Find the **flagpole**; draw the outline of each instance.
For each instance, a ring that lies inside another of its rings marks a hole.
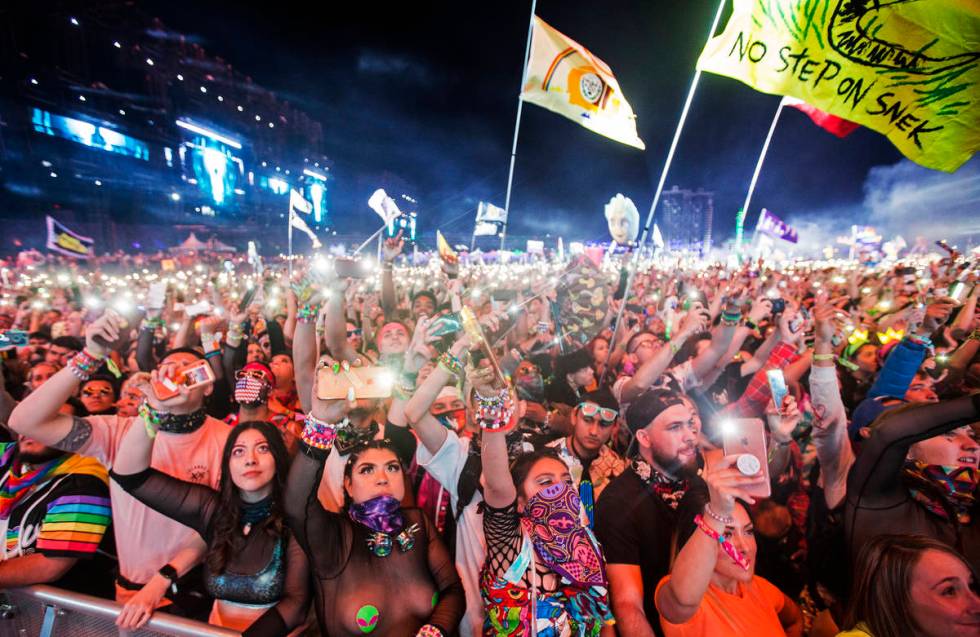
[[[532,0],[527,38],[518,100],[518,104],[513,138],[504,209],[507,213],[507,221],[503,225],[500,238],[500,250],[503,251],[506,239],[507,223],[510,219],[509,210],[516,159],[516,155],[522,111],[523,101],[522,97],[523,89],[527,79],[527,73],[537,0]]]
[[[288,217],[287,221],[288,225],[288,274],[291,280],[293,272],[293,231],[292,216],[294,213],[291,205],[290,205]]]
[[[785,102],[781,99],[779,105],[776,110],[763,146],[757,161],[743,205],[742,209],[746,215],[749,213],[749,205],[757,183],[759,175],[776,128]],[[759,223],[757,222],[752,239],[753,246],[757,237],[759,227]],[[737,255],[740,251],[740,246],[736,244],[735,249]],[[759,219],[761,220],[761,211]]]
[[[660,177],[639,242],[636,247],[632,258],[622,301],[616,319],[617,329],[614,329],[610,348],[614,347],[617,331],[622,319],[627,299],[632,288],[636,272],[640,254],[651,228],[655,214],[676,149],[701,75],[701,70],[697,67],[689,88],[686,98]],[[710,41],[716,31],[727,0],[720,0],[706,40]],[[599,385],[601,386],[608,370],[608,366],[604,369]]]

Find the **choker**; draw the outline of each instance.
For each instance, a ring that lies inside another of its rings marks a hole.
[[[180,434],[185,434],[192,433],[199,429],[204,423],[206,418],[206,413],[203,407],[201,409],[189,414],[176,414],[156,412],[159,422],[156,426],[157,430],[161,432]]]
[[[243,534],[247,536],[252,527],[268,518],[271,514],[272,508],[272,497],[271,495],[258,502],[252,503],[241,502],[240,507],[240,523],[243,527]]]

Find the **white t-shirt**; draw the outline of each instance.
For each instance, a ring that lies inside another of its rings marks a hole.
[[[113,528],[118,557],[120,574],[129,581],[140,584],[147,582],[183,548],[196,532],[143,504],[130,495],[114,481],[110,480],[110,496],[113,514]],[[218,490],[222,454],[230,429],[229,425],[208,416],[203,425],[193,433],[181,434],[158,432],[153,448],[150,467],[181,480],[205,485]],[[81,455],[93,457],[100,461],[107,469],[111,469],[121,441],[130,426],[143,426],[141,419],[112,416],[95,416],[84,419],[92,425],[91,435],[77,452]],[[123,595],[128,599],[133,593]]]
[[[456,526],[456,566],[463,584],[466,598],[466,612],[459,628],[461,637],[478,637],[482,635],[483,617],[483,602],[480,590],[480,576],[486,555],[486,545],[483,528],[482,514],[477,511],[479,504],[483,501],[481,492],[477,489],[470,503],[465,506]],[[460,439],[455,432],[449,431],[446,440],[434,456],[421,444],[417,447],[416,460],[419,466],[423,468],[447,490],[451,498],[450,514],[455,515],[458,502],[457,484],[468,456],[471,438]]]

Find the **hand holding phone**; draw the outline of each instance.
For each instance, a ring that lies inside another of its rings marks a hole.
[[[754,476],[765,479],[740,487],[744,492],[756,498],[765,498],[771,495],[770,478],[766,446],[765,425],[761,419],[736,419],[724,422],[722,426],[723,447],[727,462],[730,457],[734,458],[731,464],[743,476]]]
[[[164,374],[151,381],[150,385],[155,396],[158,400],[163,401],[176,397],[180,392],[181,387],[191,390],[214,382],[215,378],[214,373],[208,361],[201,360],[176,370],[171,374]]]

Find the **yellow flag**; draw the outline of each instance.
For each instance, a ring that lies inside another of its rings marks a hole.
[[[636,131],[636,117],[608,66],[579,44],[556,30],[535,15],[527,77],[522,92],[522,99],[562,115],[603,136],[640,149],[646,148]]]
[[[953,172],[980,149],[980,91],[980,3],[976,0],[734,0],[733,14],[722,34],[709,40],[699,60],[698,69],[735,78],[762,92],[797,97],[822,110],[885,134],[906,157],[926,167]]]

